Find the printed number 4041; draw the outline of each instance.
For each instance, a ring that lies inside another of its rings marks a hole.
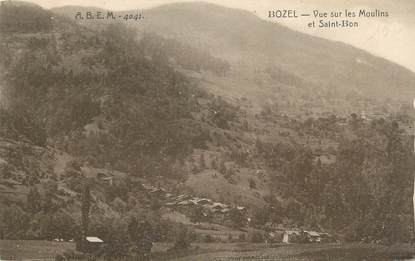
[[[127,21],[128,20],[135,20],[135,21],[143,19],[145,17],[141,14],[125,14],[127,15],[123,15],[122,18],[123,19]]]

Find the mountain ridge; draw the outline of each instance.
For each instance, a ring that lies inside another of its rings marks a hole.
[[[350,109],[358,105],[352,102],[365,103],[365,99],[382,101],[389,100],[404,101],[415,93],[411,86],[415,84],[415,74],[405,67],[343,42],[329,40],[295,31],[279,24],[264,20],[249,11],[225,7],[204,2],[168,4],[149,9],[119,12],[124,13],[140,11],[144,13],[146,18],[134,26],[134,22],[128,24],[137,30],[139,34],[150,32],[191,46],[196,49],[201,49],[229,63],[231,68],[229,76],[218,79],[227,89],[230,98],[240,98],[243,94],[248,98],[252,98],[259,104],[270,98],[275,103],[281,102],[284,108],[284,98],[274,97],[276,93],[287,96],[295,103],[302,96],[310,96],[312,105],[318,107],[324,100],[331,99],[329,107],[320,109],[329,111],[336,107],[336,100],[346,103],[336,110],[341,112],[346,107]],[[286,78],[294,75],[302,80],[303,84],[285,84]],[[359,104],[360,110],[378,110],[365,108]],[[344,102],[347,96],[354,101]],[[293,86],[304,90],[293,90]],[[260,89],[265,95],[257,94]],[[55,9],[63,13],[63,9]]]

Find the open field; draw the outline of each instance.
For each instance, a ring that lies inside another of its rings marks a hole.
[[[377,245],[357,244],[326,244],[286,245],[276,244],[272,245],[245,243],[198,243],[192,244],[193,250],[187,253],[183,253],[183,256],[174,258],[168,257],[163,254],[173,244],[169,243],[155,243],[153,248],[154,256],[153,260],[196,261],[220,261],[241,260],[292,261],[393,261],[408,260],[415,261],[415,251],[415,247],[410,245],[381,246]],[[19,240],[0,240],[0,260],[19,260],[28,259],[53,260],[56,255],[75,248],[74,243],[62,242]]]
[[[254,250],[246,249],[246,251],[233,251],[231,250],[206,253],[173,259],[175,261],[237,261],[259,260],[264,261],[384,261],[415,260],[415,247],[408,245],[384,246],[359,244],[309,244],[305,245],[276,245],[266,248]]]
[[[53,260],[57,254],[61,254],[65,251],[75,249],[75,243],[63,242],[42,241],[30,240],[0,240],[0,260],[17,260],[30,259]]]

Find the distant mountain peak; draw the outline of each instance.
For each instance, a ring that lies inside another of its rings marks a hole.
[[[199,1],[167,4],[144,10],[146,19],[138,23],[130,23],[139,33],[148,32],[157,34],[167,39],[171,39],[207,53],[229,63],[231,73],[224,77],[219,85],[224,87],[230,95],[238,97],[242,94],[249,98],[255,96],[260,101],[275,96],[278,89],[279,97],[290,96],[296,101],[300,95],[317,101],[321,98],[327,101],[328,96],[335,100],[344,98],[381,100],[390,98],[400,100],[406,99],[410,95],[414,96],[415,74],[401,66],[344,43],[328,40],[292,30],[282,25],[261,19],[252,12]],[[53,10],[65,11],[76,7],[62,7]],[[238,86],[230,87],[238,82]]]

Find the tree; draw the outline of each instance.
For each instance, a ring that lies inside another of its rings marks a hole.
[[[387,188],[385,195],[389,195],[382,198],[380,204],[383,211],[381,217],[383,218],[384,226],[383,237],[387,239],[388,242],[402,241],[409,237],[408,229],[403,226],[402,213],[409,214],[411,207],[411,203],[409,199],[411,198],[411,189],[404,189],[410,187],[406,184],[411,184],[414,167],[412,163],[412,154],[410,146],[406,146],[403,140],[402,133],[397,122],[393,121],[386,130],[387,143],[386,148],[386,157],[388,161],[390,170],[386,178]]]
[[[119,219],[116,219],[111,222],[105,222],[101,224],[99,230],[101,230],[102,235],[104,239],[108,245],[103,250],[104,255],[108,257],[115,257],[120,258],[128,255],[128,248],[131,242],[130,238],[126,236],[132,233],[131,231],[128,231],[128,224],[127,224]],[[136,254],[135,250],[133,253]]]
[[[229,218],[232,223],[233,227],[237,228],[241,228],[245,226],[244,225],[245,221],[244,216],[242,212],[236,209],[232,209],[229,213]]]
[[[252,189],[256,189],[256,185],[255,181],[251,178],[249,180],[249,188]]]
[[[26,207],[29,211],[30,213],[34,214],[38,212],[42,209],[42,200],[40,195],[36,187],[34,186],[33,185],[30,189],[28,194],[27,195],[26,204],[27,206]]]
[[[211,162],[211,168],[215,170],[217,170],[218,166],[217,160],[215,157]]]
[[[270,217],[269,206],[265,206],[256,210],[256,211],[254,214],[253,219],[252,221],[254,225],[259,226],[263,226],[269,221]]]
[[[30,219],[29,215],[16,205],[11,206],[2,208],[0,214],[0,234],[1,238],[6,239],[24,239],[26,236],[26,232],[29,226]]]
[[[191,222],[196,223],[197,223],[201,222],[204,216],[203,213],[203,208],[201,206],[197,205],[191,209],[191,213],[190,218]]]
[[[128,227],[128,231],[130,239],[134,246],[132,251],[141,258],[138,260],[149,260],[151,251],[153,245],[154,233],[152,226],[148,221],[145,221],[140,224],[136,218],[130,220]]]
[[[85,182],[82,194],[82,198],[81,215],[82,215],[81,220],[81,227],[82,231],[81,235],[82,235],[81,241],[81,245],[83,244],[85,239],[88,234],[89,219],[89,215],[91,204],[90,186],[89,186],[88,182]]]
[[[219,166],[219,172],[224,175],[224,173],[225,175],[227,170],[226,165],[224,160],[221,160]]]
[[[206,162],[204,156],[204,154],[202,153],[199,160],[199,166],[201,170],[207,169],[206,168]]]
[[[40,231],[39,238],[44,239],[51,240],[55,238],[64,239],[66,240],[73,239],[77,230],[76,224],[72,218],[66,214],[61,211],[54,213],[42,213],[39,217],[39,227]]]
[[[48,182],[44,183],[44,187],[45,193],[43,202],[42,207],[45,212],[49,212],[52,213],[57,211],[58,207],[56,203],[55,201],[54,203],[54,198],[56,198],[56,197],[58,186],[57,182],[53,180],[49,180]]]
[[[191,245],[191,233],[189,229],[184,225],[182,224],[178,224],[174,229],[173,233],[174,231],[175,242],[173,246],[169,251],[177,252],[189,249]]]

